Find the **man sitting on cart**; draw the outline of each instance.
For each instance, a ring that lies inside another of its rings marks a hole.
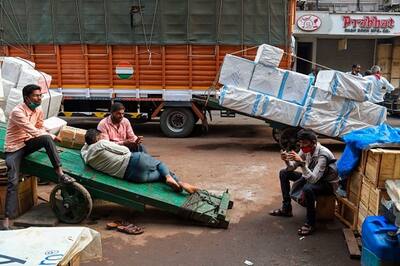
[[[100,139],[100,134],[101,132],[95,129],[89,129],[85,136],[86,143],[82,149],[81,154],[85,163],[89,165],[95,169],[121,179],[137,183],[160,182],[164,182],[177,192],[181,192],[182,189],[191,194],[197,191],[199,188],[182,181],[172,172],[168,168],[164,163],[143,152],[132,152],[126,147],[104,139]]]
[[[110,111],[111,113],[109,116],[101,120],[98,125],[97,129],[102,133],[101,138],[115,143],[121,145],[128,147],[132,152],[138,151],[147,153],[146,149],[142,144],[143,136],[136,136],[128,119],[124,117],[125,112],[125,108],[123,104],[119,102],[115,102],[111,107]]]
[[[289,152],[281,152],[281,158],[286,164],[286,169],[282,169],[279,174],[283,201],[282,208],[271,211],[269,215],[288,217],[292,217],[291,195],[301,204],[306,207],[306,223],[298,230],[298,234],[303,236],[312,234],[315,230],[316,218],[315,204],[317,196],[333,194],[336,189],[339,180],[336,165],[336,159],[330,150],[320,144],[317,140],[317,135],[311,130],[304,129],[298,132],[297,137],[301,151],[297,153],[293,150]],[[290,184],[290,180],[295,182],[291,192]],[[295,171],[299,166],[302,172]]]
[[[8,229],[9,225],[9,218],[13,218],[16,214],[18,206],[18,200],[17,195],[21,163],[24,157],[42,148],[44,148],[57,175],[60,182],[69,183],[76,181],[74,179],[63,172],[60,159],[54,141],[59,141],[59,138],[47,132],[43,125],[44,114],[42,109],[40,108],[42,96],[41,87],[33,84],[25,86],[22,90],[23,102],[17,105],[10,113],[6,134],[5,143],[5,159],[8,170],[8,182],[5,209],[5,218],[3,222],[4,229]]]

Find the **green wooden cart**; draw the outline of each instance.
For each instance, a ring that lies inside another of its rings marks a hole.
[[[213,227],[228,228],[229,222],[226,212],[234,206],[227,191],[218,196],[203,190],[191,195],[184,192],[180,193],[173,192],[170,187],[162,183],[155,183],[137,184],[118,179],[97,171],[84,163],[80,155],[80,151],[59,147],[59,152],[64,171],[76,179],[75,183],[68,185],[59,184],[55,186],[50,195],[50,203],[53,210],[59,220],[65,223],[80,223],[90,215],[94,199],[102,199],[129,207],[139,211],[144,211],[147,204],[191,220],[196,223]],[[22,172],[55,182],[57,182],[57,178],[45,150],[40,150],[24,158],[22,165]],[[0,124],[0,157],[4,158],[4,144],[6,132],[6,124]]]

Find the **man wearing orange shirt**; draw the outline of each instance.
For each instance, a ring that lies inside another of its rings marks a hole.
[[[45,148],[47,154],[59,179],[59,182],[66,183],[71,183],[76,180],[64,173],[61,167],[61,163],[54,141],[59,141],[58,137],[46,132],[43,125],[43,111],[40,107],[42,95],[40,87],[32,84],[24,87],[22,91],[24,102],[16,106],[10,114],[7,129],[5,143],[5,151],[6,163],[8,170],[8,183],[5,208],[5,218],[3,222],[3,229],[9,229],[9,218],[15,217],[16,212],[18,205],[17,194],[20,170],[20,166],[23,158],[40,149]]]
[[[147,153],[145,147],[141,144],[143,140],[143,136],[136,136],[128,119],[124,117],[125,112],[125,108],[123,104],[119,102],[115,102],[111,107],[111,114],[107,117],[101,120],[97,128],[101,133],[101,139],[110,141],[115,143],[121,145],[125,146],[129,148],[131,152],[143,152]]]

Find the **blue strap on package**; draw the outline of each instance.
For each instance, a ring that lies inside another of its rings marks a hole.
[[[257,93],[259,94],[256,95],[256,99],[252,108],[252,110],[251,115],[254,116],[257,114],[258,107],[262,98],[262,94]]]
[[[383,124],[381,125],[372,127],[353,131],[345,135],[343,139],[346,144],[346,146],[342,155],[338,161],[337,165],[339,176],[344,177],[348,177],[357,166],[361,155],[361,151],[367,147],[372,144],[400,144],[400,128],[394,128],[387,124]]]

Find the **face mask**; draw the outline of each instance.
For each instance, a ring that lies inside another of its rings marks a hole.
[[[36,108],[40,106],[40,102],[39,104],[33,102],[28,99],[28,101],[29,101],[27,105],[28,105],[28,106],[31,110],[35,110]]]
[[[303,153],[310,153],[313,149],[313,147],[302,147],[301,149]]]

